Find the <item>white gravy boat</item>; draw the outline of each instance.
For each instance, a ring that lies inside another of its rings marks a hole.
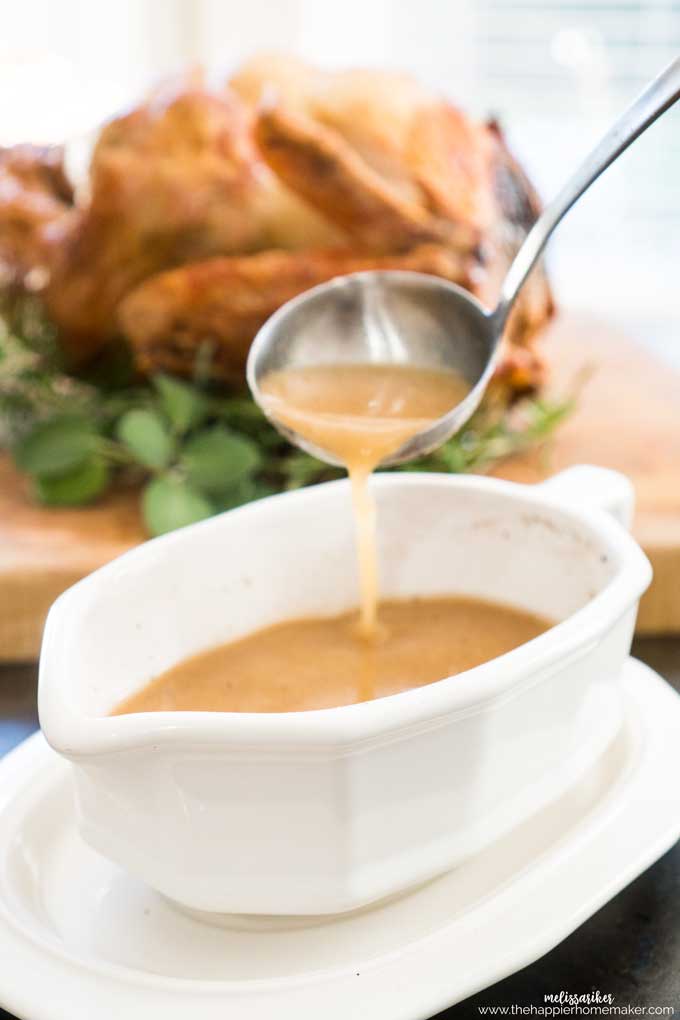
[[[327,914],[357,908],[432,877],[481,849],[574,784],[615,737],[623,716],[618,676],[629,650],[639,598],[651,580],[650,564],[623,526],[632,509],[632,490],[625,477],[600,469],[581,466],[534,487],[485,478],[399,473],[372,479],[378,502],[381,589],[389,597],[458,593],[506,602],[560,621],[551,630],[507,654],[450,679],[372,702],[306,713],[256,714],[177,712],[108,717],[114,705],[187,656],[286,618],[339,613],[357,603],[356,557],[348,484],[340,481],[261,501],[147,543],[97,571],[58,598],[49,615],[42,651],[39,702],[41,724],[49,744],[72,762],[80,830],[86,842],[177,903],[197,911],[264,914]]]

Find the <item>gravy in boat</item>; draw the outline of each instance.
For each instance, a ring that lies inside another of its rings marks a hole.
[[[361,595],[360,629],[366,637],[375,632],[378,596],[375,505],[367,484],[370,475],[383,459],[394,453],[408,440],[459,404],[471,388],[462,376],[451,371],[390,364],[331,364],[287,369],[270,373],[261,382],[262,403],[268,414],[303,437],[331,454],[347,468],[351,483],[357,534]]]
[[[356,634],[356,612],[333,617],[300,619],[271,626],[183,661],[122,703],[113,714],[158,711],[292,712],[341,706],[394,694],[446,678],[502,654],[546,631],[551,623],[529,613],[508,606],[468,598],[436,597],[420,599],[388,600],[380,603],[380,627],[374,641],[361,641]]]

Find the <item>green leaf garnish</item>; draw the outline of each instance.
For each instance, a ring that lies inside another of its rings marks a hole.
[[[188,478],[196,487],[209,494],[221,494],[231,489],[250,476],[261,465],[261,456],[255,443],[250,439],[231,431],[222,425],[215,425],[201,431],[187,441],[182,450],[180,461],[186,472]]]
[[[151,469],[162,469],[168,465],[174,452],[174,441],[163,418],[155,411],[148,409],[132,409],[123,414],[116,426],[116,436],[140,464]]]
[[[87,504],[103,493],[108,486],[110,479],[110,467],[101,456],[92,455],[78,467],[67,473],[57,477],[36,477],[33,488],[36,499],[48,506],[75,506]]]
[[[209,412],[209,401],[202,392],[190,384],[166,375],[155,375],[152,381],[160,397],[162,410],[166,415],[177,433],[183,434],[200,424],[205,420]]]
[[[216,511],[221,512],[231,510],[248,503],[274,494],[277,490],[273,487],[259,481],[251,479],[246,479],[216,500]]]
[[[14,449],[14,458],[18,466],[25,472],[44,478],[60,476],[75,470],[85,463],[96,447],[98,437],[92,423],[80,418],[60,417],[38,424],[27,433]]]
[[[199,491],[183,478],[170,475],[153,478],[144,488],[142,498],[142,511],[147,528],[152,535],[157,536],[212,516],[216,509]]]

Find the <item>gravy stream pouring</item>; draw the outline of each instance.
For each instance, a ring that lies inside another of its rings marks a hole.
[[[464,379],[455,373],[404,365],[340,364],[291,368],[270,373],[261,382],[261,400],[266,413],[273,419],[306,438],[311,443],[327,450],[347,468],[351,482],[357,537],[361,598],[360,630],[366,638],[375,632],[378,594],[375,507],[368,485],[368,478],[380,463],[431,422],[463,399],[469,389]]]

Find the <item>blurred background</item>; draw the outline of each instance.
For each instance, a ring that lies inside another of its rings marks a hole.
[[[403,0],[345,0],[341,3],[318,0],[115,0],[22,0],[22,4],[0,0],[3,30],[0,45],[1,143],[72,141],[74,157],[99,122],[134,101],[155,81],[191,64],[201,64],[216,78],[257,50],[287,50],[328,67],[371,65],[408,70],[458,101],[468,112],[500,117],[517,152],[545,198],[551,196],[607,124],[680,49],[680,0]],[[559,299],[571,308],[600,312],[673,362],[680,364],[677,321],[680,299],[675,283],[680,256],[680,108],[665,117],[595,185],[562,228],[549,256]]]
[[[158,81],[198,64],[218,83],[245,59],[261,51],[293,53],[326,69],[364,67],[409,71],[477,117],[497,116],[516,155],[545,200],[553,196],[610,123],[680,51],[680,0],[0,0],[0,145],[66,143],[69,169],[81,174],[100,123],[134,104]],[[680,445],[678,377],[647,358],[624,352],[614,325],[680,369],[680,102],[599,179],[568,217],[549,248],[550,278],[562,308],[602,320],[605,329],[578,326],[562,347],[584,358],[579,339],[589,352],[603,334],[606,367],[568,421],[560,459],[535,458],[541,471],[590,460],[631,472],[646,513],[637,536],[652,557],[656,579],[642,629],[646,635],[633,651],[680,687]],[[258,496],[261,480],[280,488],[315,480],[312,475],[293,475],[291,452],[258,438],[264,468],[252,467],[221,494],[188,483],[174,433],[172,459],[162,468],[163,500],[155,489],[154,516],[162,525],[145,518],[144,499],[160,481],[152,460],[133,457],[134,487],[114,464],[98,488],[81,491],[82,471],[103,463],[101,445],[55,475],[51,496],[39,469],[0,454],[0,571],[0,756],[36,727],[37,652],[47,606],[72,581],[148,536]],[[595,968],[603,989],[622,1001],[646,1006],[677,1000],[680,849],[676,849],[556,952],[490,992],[483,1002],[532,1003],[538,988],[554,991],[568,972],[578,989],[592,987],[594,946],[605,947]],[[92,417],[97,437],[121,453],[111,438],[124,415],[101,378]],[[539,456],[547,435],[562,422],[551,403],[530,400],[535,418],[527,418]],[[231,468],[235,442],[257,445],[236,414],[230,419],[223,420],[238,433],[227,440],[226,466]],[[161,429],[170,430],[167,411],[148,382],[140,397],[161,412]],[[478,442],[482,453],[508,440],[502,431]],[[468,1017],[474,1007],[465,1002],[449,1016]],[[536,408],[551,425],[536,429]],[[189,441],[217,425],[195,427]],[[70,401],[72,378],[59,392]]]

